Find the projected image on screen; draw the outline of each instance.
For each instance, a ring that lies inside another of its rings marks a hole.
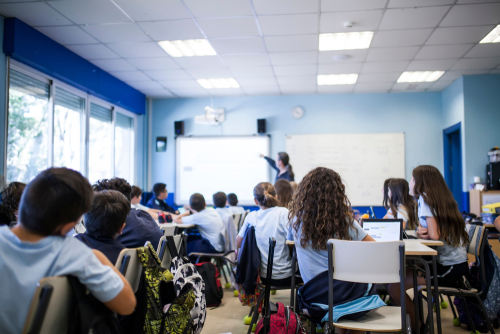
[[[265,136],[247,137],[180,137],[176,139],[176,184],[175,201],[177,205],[188,204],[190,196],[197,192],[204,195],[207,204],[213,204],[212,195],[218,191],[237,194],[239,201],[239,205],[255,205],[253,198],[253,188],[260,182],[270,182],[270,169],[266,161],[259,156],[260,154],[269,155],[269,137]]]

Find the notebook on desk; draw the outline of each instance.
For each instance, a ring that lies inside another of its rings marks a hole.
[[[403,240],[403,219],[363,219],[363,230],[367,232],[375,241],[399,241]]]

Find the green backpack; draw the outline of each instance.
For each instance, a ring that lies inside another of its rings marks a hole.
[[[195,295],[191,287],[189,286],[177,296],[174,287],[173,276],[170,271],[161,267],[161,262],[150,242],[148,242],[145,247],[141,247],[137,249],[139,259],[143,267],[143,278],[146,286],[147,302],[147,307],[143,331],[143,333],[150,334],[187,334],[191,332],[192,325],[190,310],[194,307],[195,299]]]

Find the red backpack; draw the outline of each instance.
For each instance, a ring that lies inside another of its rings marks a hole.
[[[299,316],[294,312],[292,308],[288,306],[286,307],[281,303],[276,304],[270,303],[270,329],[268,334],[307,334],[302,324]],[[256,334],[260,334],[264,333],[264,323],[266,316],[258,322],[256,329]]]

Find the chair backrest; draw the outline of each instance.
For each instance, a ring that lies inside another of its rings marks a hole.
[[[343,240],[329,239],[328,243],[329,253],[329,262],[333,268],[333,278],[338,280],[351,282],[366,283],[391,283],[400,282],[400,271],[404,273],[404,242],[400,241],[376,242],[349,241]]]
[[[140,261],[137,253],[137,249],[125,249],[121,251],[116,262],[115,267],[118,270],[123,274],[130,284],[135,294],[138,290],[142,272],[143,267]]]
[[[159,226],[162,231],[164,236],[173,236],[179,233],[177,232],[178,228],[177,226],[167,225],[169,224],[164,224]]]
[[[172,258],[167,245],[167,241],[165,236],[161,238],[158,246],[157,253],[161,261],[161,266],[166,269],[170,270],[170,266],[172,261]],[[176,248],[180,255],[183,240],[183,236],[181,235],[176,235],[174,236],[173,236]]]
[[[485,229],[480,226],[476,225],[474,225],[466,224],[466,230],[470,237],[470,230],[474,228],[474,231],[472,235],[472,238],[470,238],[470,242],[467,248],[467,252],[472,255],[478,258],[479,258],[483,245],[485,237],[484,233]]]
[[[234,214],[232,215],[234,224],[236,231],[237,232],[239,232],[238,228],[239,228],[240,221],[242,217],[242,214]]]
[[[74,308],[74,297],[67,277],[45,277],[38,284],[33,297],[25,324],[23,334],[67,334],[72,311]]]
[[[240,222],[239,221],[238,231],[239,233],[239,231],[243,225],[246,218],[250,212],[250,210],[246,210],[242,215]]]

